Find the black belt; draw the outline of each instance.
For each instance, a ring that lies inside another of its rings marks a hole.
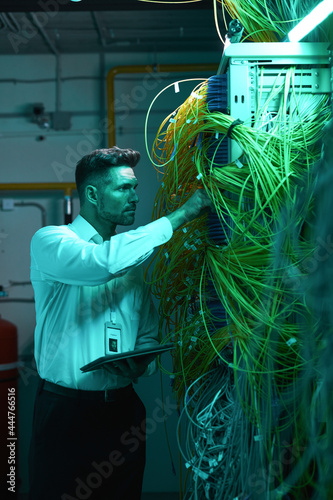
[[[43,380],[42,389],[60,395],[73,398],[89,400],[95,401],[116,402],[124,399],[132,395],[134,391],[132,384],[122,388],[113,389],[109,389],[102,391],[94,391],[75,389],[70,388],[66,387]]]

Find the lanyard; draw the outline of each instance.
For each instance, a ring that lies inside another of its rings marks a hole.
[[[112,324],[116,324],[116,313],[113,307],[112,303],[112,299],[110,290],[106,282],[105,287],[105,293],[109,308],[110,308],[110,320]]]

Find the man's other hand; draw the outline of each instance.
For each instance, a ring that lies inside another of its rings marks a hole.
[[[156,354],[150,354],[152,355],[139,356],[131,358],[124,359],[111,362],[103,367],[110,373],[114,375],[121,376],[129,378],[133,380],[143,375],[148,365],[156,356]]]
[[[212,210],[214,206],[211,200],[207,194],[203,189],[198,189],[181,207],[173,212],[166,216],[170,221],[172,225],[173,230],[177,229],[182,225],[202,215],[208,209]]]

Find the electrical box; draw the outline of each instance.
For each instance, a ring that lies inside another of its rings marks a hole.
[[[229,112],[232,117],[243,121],[245,125],[256,127],[255,121],[258,117],[258,109],[265,109],[265,113],[275,113],[280,105],[280,97],[277,93],[272,99],[272,89],[282,87],[286,77],[287,69],[295,67],[294,77],[292,84],[293,88],[297,95],[310,94],[314,95],[331,93],[330,55],[328,43],[283,43],[244,43],[230,44],[225,50],[218,73],[227,73],[228,83],[228,104]],[[235,141],[230,140],[229,151],[229,161],[235,160],[242,154],[242,150]]]

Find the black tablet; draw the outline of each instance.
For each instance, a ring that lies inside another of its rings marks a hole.
[[[83,372],[87,372],[95,370],[101,368],[105,365],[121,359],[134,358],[140,357],[142,356],[156,354],[156,356],[164,352],[174,349],[175,347],[174,343],[165,343],[167,344],[152,346],[154,347],[140,348],[135,350],[129,351],[122,353],[117,353],[103,356],[81,367],[80,370]]]

